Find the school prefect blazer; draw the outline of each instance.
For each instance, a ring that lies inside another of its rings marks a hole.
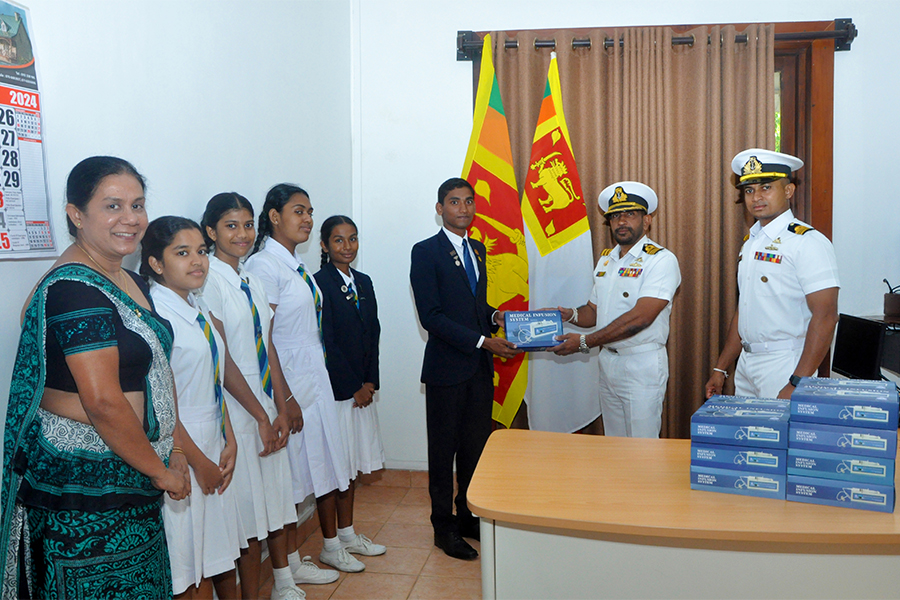
[[[380,326],[377,315],[377,304],[371,279],[367,275],[351,269],[359,299],[359,311],[350,293],[346,289],[344,281],[337,269],[332,263],[328,263],[314,276],[322,292],[323,302],[322,327],[327,359],[326,364],[336,400],[350,399],[367,381],[379,388],[379,350]]]
[[[433,385],[456,385],[473,377],[480,365],[486,366],[490,374],[494,369],[489,351],[476,348],[480,336],[490,337],[497,328],[490,320],[495,309],[488,305],[486,297],[487,279],[485,260],[486,254],[484,244],[469,237],[469,243],[474,251],[479,275],[474,296],[470,288],[463,261],[442,229],[434,236],[418,243],[412,249],[410,278],[420,323],[428,333],[421,377],[422,383]]]

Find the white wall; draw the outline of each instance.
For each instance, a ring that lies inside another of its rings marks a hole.
[[[898,118],[892,109],[899,92],[895,70],[900,53],[892,27],[900,15],[900,4],[888,1],[832,0],[747,2],[711,0],[690,2],[569,0],[550,4],[539,0],[461,0],[437,3],[396,0],[360,0],[360,132],[362,212],[360,225],[365,245],[362,268],[373,276],[382,309],[382,402],[379,407],[386,448],[392,464],[425,467],[424,394],[418,381],[425,336],[417,325],[408,280],[410,246],[437,230],[433,207],[437,186],[446,178],[460,174],[472,123],[472,64],[455,60],[455,38],[457,30],[506,30],[536,28],[823,20],[851,17],[861,33],[850,52],[837,53],[835,69],[834,237],[843,285],[839,309],[854,314],[880,314],[884,276],[900,285],[900,214],[893,196]]]
[[[64,177],[78,159],[104,152],[126,157],[148,176],[151,217],[174,212],[198,218],[208,197],[231,188],[245,194],[259,207],[267,187],[286,179],[309,188],[319,216],[351,211],[361,229],[360,269],[372,275],[378,294],[383,328],[380,414],[389,467],[426,468],[424,394],[418,382],[425,336],[418,326],[408,281],[409,249],[438,228],[433,207],[438,183],[460,173],[471,127],[472,64],[455,60],[456,30],[476,30],[704,23],[827,20],[851,16],[861,33],[850,52],[836,54],[834,237],[843,284],[840,310],[858,314],[880,313],[883,276],[900,283],[899,213],[892,197],[897,120],[892,106],[900,91],[894,75],[899,54],[891,26],[900,16],[900,7],[889,1],[867,0],[772,1],[746,2],[709,0],[692,2],[571,0],[551,5],[535,0],[466,0],[423,2],[410,0],[102,1],[28,0],[41,79],[51,192],[57,207],[57,232],[65,241],[62,214]],[[32,285],[48,266],[46,261],[0,262],[0,281],[15,282],[0,299],[0,388],[5,396],[14,357],[19,309]],[[306,254],[314,262],[317,252],[310,243]]]

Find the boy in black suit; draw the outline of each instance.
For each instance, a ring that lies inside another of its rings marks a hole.
[[[466,492],[474,470],[491,430],[493,390],[493,353],[508,359],[521,351],[505,339],[490,337],[503,321],[503,315],[487,304],[486,250],[482,242],[468,239],[467,230],[476,213],[473,188],[465,179],[453,178],[440,185],[436,210],[443,220],[443,228],[434,236],[416,244],[412,250],[410,278],[420,322],[428,334],[421,378],[426,387],[426,406],[428,441],[429,481],[435,542],[448,556],[470,560],[477,557],[477,552],[462,537],[479,538],[479,523],[467,507]],[[456,518],[452,513],[453,478],[452,473],[455,456],[457,469]]]

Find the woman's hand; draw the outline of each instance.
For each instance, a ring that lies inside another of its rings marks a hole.
[[[265,418],[258,423],[259,434],[263,445],[263,450],[259,454],[260,458],[266,456],[277,450],[277,446],[279,442],[279,435],[268,420],[268,418]]]
[[[276,451],[282,449],[287,445],[290,434],[290,427],[287,415],[282,413],[277,416],[272,425],[278,436],[278,438],[275,449]]]
[[[285,412],[290,428],[290,433],[299,433],[303,427],[303,419],[302,410],[293,395],[285,404]]]
[[[204,456],[195,462],[198,464],[192,465],[198,483],[203,494],[209,495],[213,493],[222,485],[224,480],[218,465]]]
[[[187,469],[187,461],[183,454],[179,453],[173,453],[170,459],[170,467],[166,468],[161,474],[155,477],[151,477],[151,483],[156,488],[167,492],[172,499],[177,501],[185,498],[190,495],[191,489],[190,480]]]
[[[354,403],[353,406],[357,408],[362,408],[368,406],[373,401],[374,393],[374,386],[369,383],[365,383],[358,391],[354,393],[353,398]]]
[[[233,477],[237,453],[237,444],[234,442],[227,442],[220,455],[219,465],[218,466],[223,479],[223,482],[218,490],[219,495],[223,493],[230,483]]]

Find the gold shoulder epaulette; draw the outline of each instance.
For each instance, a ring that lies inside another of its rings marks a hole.
[[[663,249],[653,244],[647,243],[643,247],[643,252],[648,254],[653,255],[657,253]]]
[[[809,231],[814,229],[813,227],[799,224],[800,223],[791,222],[788,227],[788,231],[789,231],[798,235],[802,235]]]
[[[605,249],[601,251],[601,256],[606,256],[611,254],[612,249]]]
[[[743,240],[745,243],[748,239],[749,240],[750,235],[749,233],[744,236]]]

